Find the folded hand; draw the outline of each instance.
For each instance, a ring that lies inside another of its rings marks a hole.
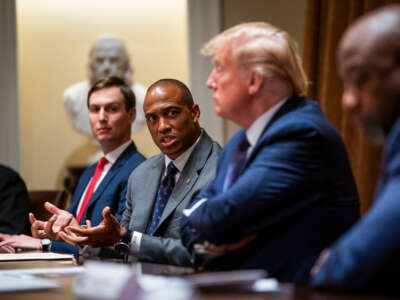
[[[41,250],[41,239],[39,239],[22,234],[20,235],[13,235],[6,239],[1,242],[0,243],[0,247],[9,246],[4,248],[10,251],[9,247],[11,247],[15,249],[32,250]]]

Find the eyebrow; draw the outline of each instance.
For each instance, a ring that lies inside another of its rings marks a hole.
[[[104,104],[105,106],[117,104],[116,105],[124,104],[118,101],[114,101],[112,102],[111,102]],[[89,106],[94,105],[100,106],[99,105],[101,104],[91,103],[90,102]]]

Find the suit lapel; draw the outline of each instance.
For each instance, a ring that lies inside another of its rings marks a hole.
[[[173,213],[176,208],[185,198],[187,194],[191,191],[197,180],[201,171],[205,164],[208,158],[211,148],[212,141],[210,137],[209,137],[204,130],[198,143],[195,147],[188,160],[172,192],[165,208],[163,212],[159,223],[156,229],[156,231],[161,224]]]
[[[143,232],[147,232],[148,226],[152,219],[153,208],[155,203],[161,177],[165,169],[165,162],[164,155],[160,154],[155,159],[149,167],[148,177],[143,180],[144,185],[138,187],[142,189],[135,195],[136,199],[134,199],[135,205],[132,212],[133,226],[136,231]]]
[[[301,98],[291,97],[282,106],[275,114],[265,127],[255,146],[250,155],[247,159],[244,167],[242,171],[243,172],[247,167],[247,166],[257,152],[258,149],[263,142],[269,128],[278,120],[284,115],[293,110],[297,107],[299,103]]]
[[[89,210],[91,206],[92,206],[99,200],[105,189],[110,183],[112,180],[118,173],[120,169],[130,157],[135,150],[136,152],[135,144],[134,146],[133,141],[122,153],[118,158],[101,182],[92,196],[89,203],[84,216],[82,219],[86,219],[86,214]]]

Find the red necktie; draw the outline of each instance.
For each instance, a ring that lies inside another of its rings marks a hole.
[[[96,169],[88,187],[78,214],[76,219],[78,223],[80,223],[92,195],[94,191],[96,185],[102,174],[104,167],[108,162],[106,158],[102,157],[99,161],[96,167]]]

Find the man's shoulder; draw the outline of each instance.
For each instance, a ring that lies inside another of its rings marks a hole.
[[[216,161],[221,150],[220,145],[210,137],[204,129],[199,141],[194,149],[188,162],[190,164],[199,164],[212,162]]]
[[[15,184],[17,182],[23,182],[22,178],[19,175],[16,171],[4,165],[0,165],[0,186],[6,186],[10,184],[11,183]]]
[[[208,148],[210,151],[218,153],[221,149],[221,147],[218,142],[212,139],[204,129],[203,130],[203,131],[199,141],[195,148],[196,150],[200,150],[201,151]]]
[[[5,177],[12,176],[16,176],[18,175],[17,172],[10,168],[4,165],[0,165],[0,175],[4,175]]]
[[[130,161],[130,162],[135,161],[139,163],[140,163],[146,160],[146,159],[143,154],[138,151],[134,142],[132,142],[128,147],[121,155],[118,159],[126,159]],[[125,157],[126,155],[126,158]]]
[[[143,174],[148,173],[154,171],[154,168],[159,169],[163,166],[164,160],[164,154],[160,153],[160,154],[155,155],[145,160],[134,169],[131,175],[131,177],[133,176],[137,176],[138,175],[143,176]]]
[[[312,100],[302,97],[293,97],[288,99],[286,103],[281,107],[271,121],[271,125],[282,123],[295,123],[303,124],[306,126],[315,126],[315,121],[321,119],[325,120],[323,113],[319,105],[316,101]]]
[[[339,136],[337,131],[325,116],[317,102],[303,97],[294,97],[287,100],[287,101],[276,114],[272,119],[269,125],[267,125],[267,134],[262,136],[267,137],[271,135],[284,136],[292,136],[297,134],[299,135],[304,134],[308,136],[312,135],[325,136]]]
[[[115,167],[118,168],[118,173],[117,177],[119,177],[125,180],[129,177],[132,172],[145,161],[146,161],[145,157],[139,152],[137,151],[136,147],[133,142],[132,143],[128,148],[123,151],[114,164]]]

